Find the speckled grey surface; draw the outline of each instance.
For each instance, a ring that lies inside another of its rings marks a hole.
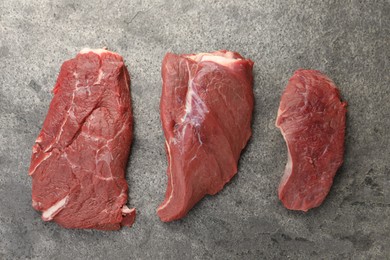
[[[16,1],[0,1],[0,259],[28,258],[41,259],[116,258],[151,259],[272,259],[289,257],[306,259],[329,258],[381,259],[390,258],[390,107],[390,1],[215,1],[82,1]],[[133,228],[114,232],[62,229],[54,223],[44,223],[31,206],[31,181],[27,174],[33,142],[39,132],[51,99],[51,91],[63,61],[72,58],[83,47],[97,48],[104,46],[119,53],[124,57],[132,76],[132,91],[135,122],[135,138],[127,174],[130,190],[130,205],[137,207],[138,215]],[[183,220],[167,224],[160,222],[155,212],[165,193],[166,165],[163,136],[159,119],[159,100],[161,89],[160,68],[161,60],[167,51],[182,53],[218,50],[234,50],[255,61],[255,81],[254,90],[256,103],[253,124],[253,136],[240,161],[238,175],[216,196],[204,198]],[[278,200],[276,190],[286,162],[286,149],[281,134],[274,126],[280,95],[293,71],[301,67],[321,70],[334,80],[349,104],[348,112],[345,161],[336,178],[331,192],[322,206],[305,214],[286,210]]]

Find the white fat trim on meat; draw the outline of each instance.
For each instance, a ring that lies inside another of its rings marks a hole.
[[[67,195],[67,196],[57,202],[52,206],[46,210],[42,212],[42,218],[44,221],[48,221],[52,220],[54,216],[58,214],[66,205],[68,201],[69,197],[69,195]]]
[[[199,133],[197,133],[199,143],[200,143],[201,146],[203,143],[202,141]]]
[[[42,203],[35,201],[33,198],[32,200],[32,207],[35,208],[40,208],[41,204]]]
[[[278,122],[278,120],[282,114],[283,112],[280,108],[280,106],[277,113],[277,118],[276,116],[277,119],[275,125],[277,128],[280,128],[280,126]]]
[[[96,177],[98,179],[105,181],[112,181],[114,179],[113,176],[107,177],[103,177],[98,175],[94,175],[94,177]]]
[[[98,75],[96,82],[92,85],[100,84],[101,81],[104,76],[104,73],[102,69],[100,67]]]
[[[52,152],[48,153],[44,153],[44,158],[37,164],[36,165],[29,173],[30,176],[34,174],[37,168],[45,161],[50,157],[51,157],[52,153]],[[33,148],[33,154],[37,153],[36,152],[36,148]]]
[[[64,131],[64,127],[69,118],[70,110],[73,109],[74,102],[75,96],[75,91],[73,91],[72,95],[72,99],[71,104],[66,112],[64,121],[63,122],[61,126],[60,131],[56,138],[55,137],[55,142],[54,142],[43,152],[48,152],[52,147],[54,143],[58,143]]]
[[[103,53],[114,53],[112,52],[111,52],[105,49],[95,49],[85,48],[83,49],[78,53],[82,54],[86,54],[90,52],[92,52],[96,54],[101,55]]]
[[[220,52],[215,52],[217,53],[200,53],[196,55],[190,55],[186,56],[186,57],[195,61],[196,62],[211,61],[224,66],[228,66],[237,61],[243,59],[237,58],[232,58],[234,57],[234,53],[232,52],[228,52],[224,53]]]
[[[125,215],[132,214],[135,210],[135,208],[129,209],[131,208],[128,208],[125,204],[122,208],[122,214]]]
[[[172,165],[172,160],[170,148],[169,144],[166,140],[167,154],[168,152],[169,162],[169,176],[171,183],[171,190],[169,198],[165,203],[158,208],[159,211],[164,209],[170,202],[173,196],[174,186],[172,173],[171,169]]]
[[[210,56],[206,55],[208,56],[204,56],[201,58],[201,62],[206,61],[212,61],[218,64],[225,66],[227,66],[237,61],[239,59],[225,58],[227,57],[217,56]]]
[[[43,140],[41,135],[39,135],[35,142],[37,143],[41,143]]]
[[[293,163],[292,161],[291,154],[286,137],[286,135],[282,129],[280,127],[281,131],[281,132],[286,144],[288,152],[288,159],[285,167],[285,171],[283,176],[282,177],[281,184],[279,185],[284,185],[286,183],[290,176],[292,172]]]

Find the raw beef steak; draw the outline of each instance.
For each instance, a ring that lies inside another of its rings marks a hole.
[[[179,55],[168,53],[165,57],[162,64],[162,72],[163,86],[160,107],[161,119],[166,141],[168,184],[165,199],[158,209],[157,213],[161,220],[166,222],[179,219],[185,216],[192,207],[207,194],[213,195],[220,191],[224,186],[237,173],[237,164],[241,153],[251,135],[251,122],[253,106],[252,73],[253,62],[234,52],[226,51],[219,51],[212,53],[202,53],[195,55]]]
[[[276,126],[280,129],[288,147],[288,161],[279,188],[279,198],[287,209],[306,211],[321,204],[329,192],[336,172],[343,162],[345,126],[346,116],[346,102],[341,101],[338,89],[330,79],[318,71],[312,70],[298,70],[291,78],[282,96],[276,122]]]
[[[64,62],[53,91],[54,96],[42,129],[33,148],[32,160],[29,172],[33,179],[32,184],[32,205],[37,210],[42,211],[42,219],[46,221],[53,220],[62,226],[68,228],[91,228],[109,230],[117,230],[123,225],[131,226],[135,218],[135,209],[129,209],[126,205],[128,188],[125,178],[125,169],[129,154],[132,137],[132,114],[130,94],[130,78],[121,56],[115,53],[100,49],[94,50],[84,49],[73,59]]]

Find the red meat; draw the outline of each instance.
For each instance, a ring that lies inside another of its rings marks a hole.
[[[89,228],[109,230],[119,229],[121,225],[131,226],[135,218],[135,209],[130,209],[126,206],[128,189],[125,177],[125,168],[127,163],[132,137],[132,114],[130,94],[130,78],[121,56],[115,53],[101,49],[95,50],[84,49],[74,58],[63,63],[54,91],[54,96],[42,129],[33,148],[32,160],[29,173],[32,177],[32,203],[34,208],[42,212],[42,219],[46,221],[53,220],[62,226],[68,228]]]
[[[306,211],[321,204],[329,192],[336,172],[343,162],[345,128],[346,120],[346,102],[341,101],[338,89],[330,79],[319,71],[311,70],[298,70],[291,78],[282,96],[276,122],[276,126],[280,129],[288,147],[288,161],[279,188],[279,198],[287,209]]]
[[[163,86],[160,107],[161,119],[166,141],[166,146],[168,165],[167,173],[168,177],[168,184],[164,202],[159,207],[157,213],[162,221],[170,221],[179,219],[185,216],[192,207],[207,194],[213,195],[220,191],[224,186],[237,173],[237,164],[241,153],[251,135],[251,122],[253,106],[252,73],[253,62],[236,53],[227,51],[219,51],[212,53],[203,53],[195,55],[176,55],[169,52],[165,57],[162,64],[162,72]]]

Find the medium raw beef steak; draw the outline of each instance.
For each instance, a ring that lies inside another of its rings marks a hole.
[[[253,106],[252,73],[253,62],[234,52],[226,51],[219,51],[211,53],[202,53],[195,55],[179,55],[168,53],[165,57],[162,64],[162,72],[163,86],[160,107],[161,119],[166,141],[166,147],[168,163],[168,184],[165,199],[158,209],[158,215],[162,221],[170,221],[179,219],[185,216],[192,207],[207,194],[213,195],[220,191],[224,186],[237,173],[237,164],[241,153],[251,135],[251,122]]]
[[[298,70],[291,78],[282,96],[276,122],[276,126],[280,129],[288,147],[288,161],[279,188],[279,198],[287,209],[306,211],[320,205],[327,195],[332,185],[336,172],[343,162],[345,128],[346,124],[346,102],[341,101],[338,89],[328,77],[318,71],[312,70]]]
[[[42,219],[46,221],[52,220],[67,228],[89,228],[109,230],[117,230],[123,225],[131,226],[135,218],[135,209],[130,209],[125,205],[127,201],[128,186],[125,179],[125,170],[129,154],[132,137],[132,113],[130,93],[130,78],[121,56],[115,53],[100,49],[94,50],[84,49],[73,59],[67,61],[63,64],[54,89],[54,96],[41,131],[33,148],[32,160],[29,172],[32,178],[32,203],[34,208],[42,212]]]

